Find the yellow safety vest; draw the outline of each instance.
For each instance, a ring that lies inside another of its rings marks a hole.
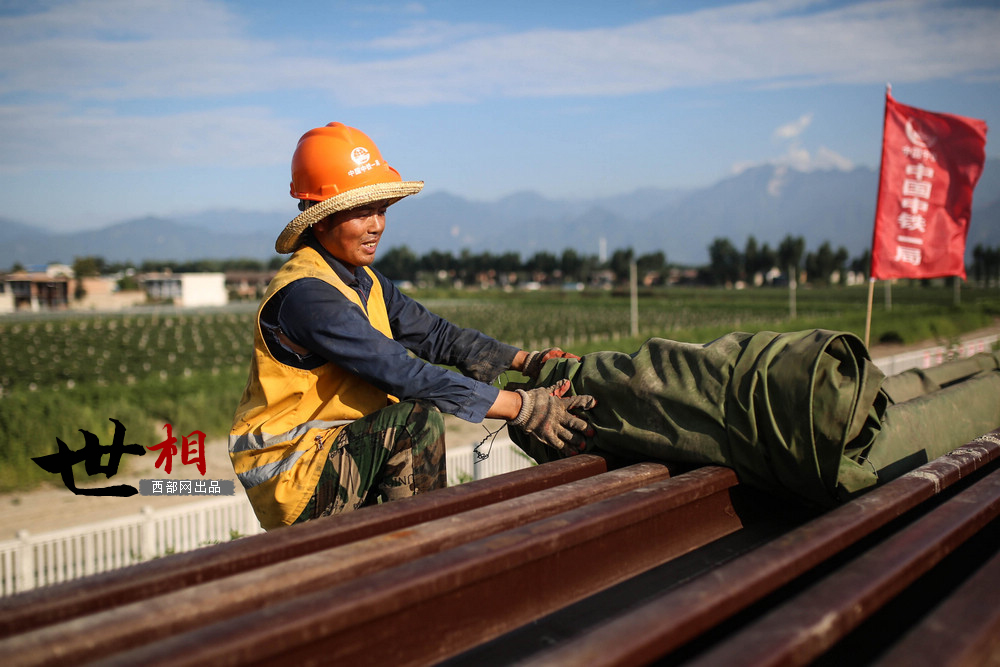
[[[229,445],[232,463],[263,528],[267,530],[292,523],[300,514],[314,492],[328,455],[329,447],[343,426],[356,419],[378,410],[397,400],[361,378],[330,362],[311,370],[299,369],[280,362],[269,352],[261,331],[260,318],[266,304],[279,290],[296,280],[308,277],[321,279],[336,288],[366,313],[373,327],[388,337],[392,336],[380,282],[368,268],[373,284],[366,308],[358,293],[342,281],[317,251],[305,246],[294,253],[271,281],[258,310],[254,338],[254,352],[247,384],[235,414]]]

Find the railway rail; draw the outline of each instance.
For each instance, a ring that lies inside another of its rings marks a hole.
[[[742,487],[731,470],[712,466],[688,469],[652,463],[621,465],[593,455],[583,455],[316,522],[173,556],[0,599],[0,665],[103,664],[111,665],[324,664],[353,660],[365,664],[529,665],[748,664],[836,664],[849,655],[851,664],[1000,664],[1000,428],[832,510],[818,514]]]

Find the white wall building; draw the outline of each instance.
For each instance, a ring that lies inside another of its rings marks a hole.
[[[220,306],[228,303],[228,296],[225,285],[225,274],[220,272],[211,273],[148,274],[143,281],[149,299],[154,301],[172,299],[175,306],[186,307]]]
[[[15,309],[14,295],[11,289],[4,280],[0,280],[0,313],[12,313]]]

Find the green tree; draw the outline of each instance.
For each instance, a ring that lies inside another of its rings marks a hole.
[[[523,269],[520,254],[511,250],[500,255],[495,258],[495,267],[499,274],[515,274]]]
[[[788,234],[781,242],[777,250],[778,265],[781,270],[789,272],[789,280],[794,280],[798,282],[803,257],[805,250],[805,242],[803,237],[794,237]]]
[[[599,263],[597,255],[580,255],[575,249],[568,248],[563,251],[560,264],[565,280],[575,282],[588,282],[593,274],[598,268]]]
[[[871,261],[871,256],[870,249],[866,248],[861,255],[851,260],[849,264],[850,270],[867,277],[870,271]]]
[[[653,275],[657,276],[657,283],[661,283],[666,280],[667,266],[666,254],[660,250],[655,252],[641,255],[636,259],[637,269],[641,281],[643,277]]]
[[[761,268],[761,253],[756,239],[754,235],[749,235],[744,248],[743,257],[743,262],[744,278],[752,283],[754,279],[755,274],[767,270]]]
[[[743,261],[740,253],[727,238],[717,237],[713,241],[708,250],[710,259],[709,278],[713,284],[723,284],[736,282],[740,277]]]
[[[72,268],[76,279],[76,286],[74,292],[74,298],[78,300],[83,299],[86,295],[86,290],[83,285],[83,278],[102,276],[106,268],[105,262],[103,258],[96,256],[86,256],[84,257],[75,257]]]
[[[455,257],[449,252],[441,251],[436,249],[424,254],[421,258],[421,269],[430,271],[453,270],[455,266]]]
[[[539,251],[530,257],[525,264],[525,269],[532,274],[542,274],[550,276],[559,268],[560,262],[553,253],[546,251]]]
[[[621,282],[628,280],[630,272],[630,266],[634,256],[633,248],[626,249],[618,249],[613,252],[609,260],[608,268],[615,276],[617,281]]]
[[[834,252],[828,242],[824,241],[815,253],[809,253],[806,257],[806,268],[810,281],[825,284],[830,284],[832,274],[836,271],[842,271],[843,265],[846,260],[847,253],[845,249],[841,248]]]
[[[391,248],[381,254],[375,263],[375,267],[384,275],[392,280],[400,280],[415,281],[420,264],[420,260],[410,248],[404,245]]]
[[[93,277],[102,275],[106,270],[106,264],[104,258],[97,256],[86,256],[82,257],[75,257],[74,262],[72,266],[74,273],[77,277]]]

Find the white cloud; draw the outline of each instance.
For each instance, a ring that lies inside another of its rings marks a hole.
[[[342,100],[365,99],[374,103],[419,104],[507,97],[578,95],[618,95],[726,83],[762,85],[810,85],[826,83],[874,83],[914,81],[937,77],[981,76],[1000,62],[1000,8],[954,7],[930,0],[883,0],[830,9],[810,0],[761,1],[653,18],[625,26],[586,30],[537,29],[505,34],[487,34],[484,27],[415,20],[396,32],[338,49],[341,35],[324,35],[324,46],[306,41],[274,42],[250,36],[241,17],[228,5],[207,0],[159,1],[78,0],[35,15],[0,19],[0,93],[32,92],[86,99],[235,95],[252,91],[309,89],[324,80],[326,89]],[[384,55],[389,48],[409,52],[388,60]]]
[[[439,47],[468,39],[472,35],[480,35],[497,32],[495,27],[479,24],[457,24],[452,22],[437,20],[421,20],[413,23],[400,30],[385,36],[365,40],[363,44],[366,48],[389,51],[409,51]]]
[[[6,42],[14,41],[25,44],[54,39],[92,39],[102,41],[120,41],[185,36],[194,38],[234,34],[243,30],[244,22],[222,2],[210,0],[173,0],[166,2],[159,0],[73,0],[66,2],[39,3],[37,11],[0,17],[0,33]]]
[[[545,29],[502,35],[475,36],[429,52],[411,55],[389,62],[371,63],[350,78],[366,94],[389,102],[415,104],[510,96],[619,95],[688,87],[735,83],[762,86],[815,85],[833,83],[884,83],[887,78],[900,82],[937,78],[980,76],[982,70],[995,71],[1000,58],[1000,9],[948,7],[938,2],[888,0],[810,11],[815,2],[759,2],[654,18],[622,27],[575,31]]]
[[[179,113],[162,116],[125,116],[104,112],[73,115],[55,104],[16,108],[0,106],[0,172],[14,172],[28,168],[56,170],[67,169],[140,169],[185,166],[229,166],[250,167],[287,162],[288,145],[293,145],[301,133],[300,128],[292,129],[286,121],[273,118],[269,110],[250,107]]]
[[[811,123],[813,117],[812,113],[804,114],[797,120],[778,127],[774,132],[774,137],[780,139],[794,139],[800,136]]]
[[[824,146],[820,146],[812,162],[814,169],[836,169],[846,171],[852,170],[855,166],[851,160]]]
[[[782,153],[776,157],[761,161],[753,162],[749,161],[733,164],[732,173],[740,173],[752,167],[767,165],[775,167],[774,174],[768,186],[768,194],[777,195],[786,178],[789,169],[805,172],[820,170],[851,170],[854,166],[851,160],[822,145],[813,153],[802,145],[803,135],[812,122],[814,114],[809,112],[790,122],[782,125],[775,129],[772,136],[786,144]]]
[[[854,165],[850,160],[823,146],[818,149],[814,154],[797,144],[792,144],[784,154],[763,163],[774,166],[774,171],[767,187],[768,194],[778,196],[787,179],[788,171],[793,170],[804,172],[828,170],[841,170],[846,171],[852,169]],[[738,173],[752,166],[761,166],[762,162],[755,164],[745,164],[734,172]]]
[[[344,34],[311,33],[316,39],[266,39],[253,34],[235,4],[212,0],[72,0],[0,19],[0,162],[7,169],[89,160],[112,165],[141,153],[140,164],[192,162],[212,154],[235,165],[264,158],[244,147],[280,140],[283,160],[289,134],[275,111],[289,95],[305,95],[323,105],[424,105],[516,98],[571,96],[613,97],[685,87],[728,85],[772,86],[919,81],[937,77],[995,77],[1000,59],[1000,7],[954,7],[934,0],[881,0],[835,8],[810,0],[765,0],[658,17],[618,27],[584,30],[531,29],[500,34],[497,27],[430,21],[416,2],[394,16],[396,30],[365,40],[363,30],[343,28]],[[844,159],[822,150],[813,156],[796,149],[783,157],[787,164],[841,164]],[[778,129],[778,138],[796,138],[809,126],[809,115]],[[368,27],[374,36],[383,34],[381,20]],[[76,140],[62,141],[71,129]]]
[[[769,164],[786,167],[805,172],[830,169],[849,170],[854,166],[851,161],[825,146],[821,146],[813,153],[800,145],[794,144],[787,149],[785,153],[767,162]]]

